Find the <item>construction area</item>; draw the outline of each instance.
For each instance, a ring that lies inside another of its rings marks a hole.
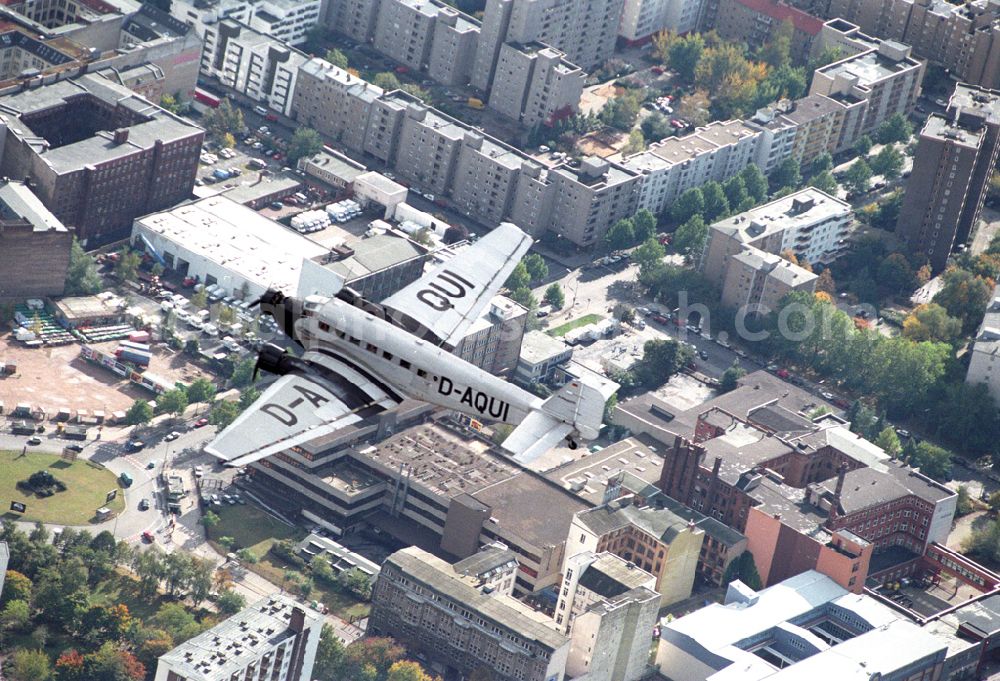
[[[103,411],[107,414],[127,410],[136,399],[154,399],[153,393],[103,367],[87,362],[80,356],[81,346],[76,344],[30,348],[14,340],[13,336],[9,335],[0,340],[0,363],[16,364],[16,373],[0,377],[0,402],[10,408],[17,404],[29,404],[51,416],[61,409],[96,411]],[[183,355],[156,345],[149,370],[160,377],[188,383],[200,377],[212,378],[209,374],[193,364]],[[96,343],[90,346],[111,353],[117,342]]]

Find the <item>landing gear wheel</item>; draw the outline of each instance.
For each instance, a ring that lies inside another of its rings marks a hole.
[[[569,448],[569,449],[574,450],[578,449],[579,445],[575,440],[571,438],[567,438],[567,444]]]

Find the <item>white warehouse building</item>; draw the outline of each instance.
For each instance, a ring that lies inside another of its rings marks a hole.
[[[223,196],[214,196],[140,218],[134,222],[131,240],[136,248],[154,251],[183,276],[196,276],[206,284],[220,284],[228,294],[240,295],[243,291],[249,299],[257,298],[269,288],[279,289],[289,295],[296,295],[304,260],[323,257],[329,251],[321,245],[259,214],[252,209]],[[337,276],[331,273],[331,287]]]

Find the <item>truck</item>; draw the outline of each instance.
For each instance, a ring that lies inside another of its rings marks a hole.
[[[115,356],[121,361],[129,362],[136,365],[146,367],[150,364],[151,358],[151,353],[141,351],[126,347],[122,347],[115,351]]]

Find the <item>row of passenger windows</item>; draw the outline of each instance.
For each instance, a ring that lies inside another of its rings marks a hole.
[[[344,331],[336,330],[334,332],[338,338],[345,339],[352,344],[361,347],[361,340],[347,335]],[[400,367],[409,370],[413,370],[410,362],[401,358],[396,361]],[[368,351],[378,355],[379,352],[378,347],[371,343],[366,343],[365,346]],[[332,331],[330,325],[324,322],[319,322],[319,327],[321,331],[328,332]],[[394,356],[390,353],[386,351],[382,351],[382,357],[389,361],[394,361]],[[418,368],[415,370],[418,377],[425,378],[429,375],[422,369]]]

